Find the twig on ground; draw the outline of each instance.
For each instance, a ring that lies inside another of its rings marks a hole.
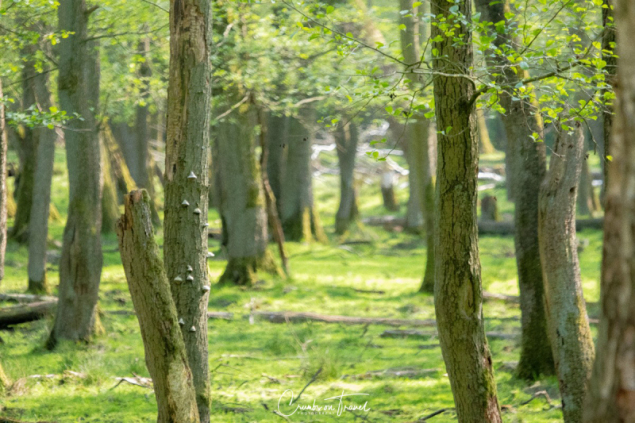
[[[310,385],[317,380],[317,378],[322,371],[323,367],[320,367],[316,373],[315,373],[311,379],[304,387],[300,392],[297,397],[292,400],[290,405],[292,405],[299,400],[303,393],[307,388]]]
[[[544,397],[551,409],[553,406],[551,399],[546,390],[542,390],[542,391],[535,392],[530,399],[521,403],[520,406],[523,406],[528,404],[537,398],[542,397]]]
[[[420,422],[424,422],[430,419],[447,411],[453,410],[451,409],[444,408],[439,410],[438,410],[423,417],[416,421],[417,423]]]

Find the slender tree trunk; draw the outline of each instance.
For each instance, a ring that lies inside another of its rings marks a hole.
[[[591,371],[594,349],[582,290],[577,252],[575,221],[575,211],[578,181],[584,156],[584,140],[580,124],[576,122],[574,133],[570,134],[557,127],[558,132],[548,173],[541,187],[539,207],[539,239],[545,289],[545,300],[552,348],[556,371],[559,381],[564,419],[566,423],[577,423],[582,421],[582,408],[586,385]]]
[[[596,195],[592,184],[593,180],[590,170],[587,158],[589,157],[587,152],[583,162],[579,182],[577,206],[578,215],[593,217],[595,212],[599,210],[599,201]]]
[[[610,144],[613,161],[604,164],[608,169],[605,203],[604,243],[601,282],[601,299],[602,313],[598,329],[597,354],[587,396],[585,400],[584,423],[635,423],[635,265],[635,216],[633,212],[635,205],[635,100],[635,47],[629,43],[618,43],[619,64],[616,87],[615,116],[611,121],[612,131]],[[626,40],[632,35],[635,22],[635,11],[632,2],[621,0],[615,3],[617,35],[620,40]]]
[[[66,124],[65,137],[70,190],[68,216],[64,232],[62,253],[60,263],[59,303],[52,332],[47,346],[53,347],[59,339],[86,340],[100,327],[96,309],[102,264],[102,255],[100,239],[101,225],[101,170],[99,140],[97,135],[95,118],[91,112],[91,90],[99,87],[88,87],[87,70],[91,65],[90,58],[94,56],[88,50],[89,46],[86,42],[88,14],[84,0],[67,0],[58,7],[59,29],[73,33],[60,42],[58,92],[61,108],[70,116],[77,112],[84,120],[72,119]]]
[[[267,161],[267,173],[272,192],[276,200],[277,204],[278,213],[280,213],[280,204],[282,192],[283,179],[285,158],[285,154],[288,148],[288,130],[287,125],[290,119],[286,116],[277,116],[269,113],[267,121],[267,134],[266,141],[268,150]]]
[[[503,91],[500,95],[501,103],[507,112],[502,117],[508,143],[508,150],[505,160],[512,160],[514,153],[518,158],[510,180],[511,167],[507,168],[507,178],[518,186],[512,189],[515,193],[515,246],[522,319],[521,354],[517,371],[518,377],[529,380],[534,380],[542,374],[554,374],[553,358],[547,330],[547,321],[543,299],[544,295],[543,272],[540,254],[538,235],[538,208],[540,185],[543,181],[546,170],[546,158],[544,142],[536,142],[533,138],[533,133],[543,138],[543,124],[539,113],[532,112],[535,107],[530,100],[513,101],[509,93]],[[496,23],[506,20],[505,12],[510,10],[507,2],[491,2],[487,0],[476,0],[476,6],[484,21]],[[526,75],[518,66],[515,73],[505,57],[501,57],[488,63],[492,67],[496,66],[507,69],[504,76],[507,84],[513,86]],[[509,44],[516,45],[508,36],[498,34],[494,44],[500,46]]]
[[[15,186],[16,211],[14,220],[14,224],[10,232],[10,237],[20,243],[28,243],[29,225],[33,195],[36,154],[39,140],[38,138],[37,129],[25,127],[24,134],[21,138],[19,145],[19,151],[20,163],[19,176],[15,178],[16,183]],[[34,78],[38,73],[35,68],[34,50],[33,46],[25,49],[26,61],[22,70],[23,104],[24,110],[36,104]]]
[[[56,130],[42,127],[36,129],[36,135],[39,139],[36,155],[35,173],[37,177],[34,182],[30,222],[30,234],[28,242],[29,253],[28,258],[28,292],[36,293],[48,293],[50,289],[47,279],[46,270],[46,256],[48,232],[48,225],[50,210],[51,187],[54,163],[55,145],[57,135]],[[33,79],[37,104],[41,110],[49,110],[51,106],[51,95],[48,88],[48,74],[42,73]]]
[[[336,234],[344,234],[348,229],[351,223],[359,217],[359,212],[357,200],[357,193],[354,178],[355,161],[359,136],[357,124],[349,123],[345,126],[339,125],[336,133],[336,148],[338,157],[340,172],[340,202],[336,217]]]
[[[394,187],[395,175],[392,169],[386,164],[383,165],[380,177],[380,186],[382,197],[383,205],[386,210],[394,212],[399,210],[400,206],[395,193]],[[416,208],[409,208],[406,214],[410,216],[410,220],[406,219],[406,226],[410,227],[410,230],[414,232],[413,227],[418,227],[413,222],[413,218],[411,213],[413,210],[416,217],[421,218],[420,210]],[[416,195],[416,190],[413,195],[411,195],[409,200],[414,199]]]
[[[450,38],[437,26],[432,26],[433,44],[439,55],[433,59],[434,79],[434,93],[437,125],[440,131],[438,145],[436,206],[437,214],[437,229],[435,237],[435,274],[436,280],[434,294],[439,339],[453,394],[459,423],[500,423],[501,419],[492,365],[492,358],[485,335],[482,308],[483,293],[479,255],[476,211],[477,201],[478,145],[473,104],[471,100],[474,88],[469,79],[444,76],[439,74],[464,74],[473,64],[471,30],[460,21],[446,14],[450,6],[458,7],[458,12],[469,20],[471,16],[471,2],[467,0],[451,3],[445,0],[432,0],[431,12],[434,16],[447,18],[446,24],[453,26],[454,34]],[[456,37],[461,37],[462,43],[455,43]]]
[[[150,198],[146,191],[134,191],[125,197],[125,213],[119,221],[117,229],[121,256],[134,306],[141,330],[144,345],[146,362],[152,381],[158,407],[158,423],[194,423],[199,422],[193,376],[187,362],[186,348],[179,327],[179,319],[158,247],[155,241],[151,219]],[[196,332],[189,332],[192,328],[183,326],[189,336],[194,336]]]
[[[258,270],[277,271],[271,254],[267,249],[268,236],[267,223],[266,201],[261,178],[261,172],[255,153],[254,129],[256,122],[256,112],[251,106],[246,110],[237,110],[225,120],[218,124],[215,139],[219,159],[217,163],[220,172],[221,194],[221,209],[228,259],[227,267],[220,279],[220,283],[231,283],[241,285],[250,285],[256,281]]]
[[[281,219],[286,239],[293,241],[305,241],[309,242],[314,239],[321,242],[326,240],[319,216],[313,202],[312,174],[311,165],[312,142],[314,138],[313,130],[307,126],[314,124],[314,111],[309,109],[303,109],[303,122],[296,118],[290,118],[289,127],[289,146],[282,192],[281,213]]]
[[[169,73],[165,178],[164,260],[178,314],[186,322],[182,329],[188,360],[193,376],[200,421],[206,423],[210,420],[210,400],[207,327],[207,309],[209,294],[209,285],[207,263],[208,247],[207,224],[208,204],[208,170],[211,82],[211,59],[212,23],[210,2],[194,0],[170,1],[170,69]]]
[[[102,130],[101,134],[103,138],[103,142],[107,152],[107,157],[109,161],[110,171],[111,171],[117,188],[117,191],[121,196],[116,197],[123,199],[123,196],[136,189],[136,184],[130,173],[126,160],[124,158],[120,148],[114,137],[109,123],[105,122],[102,125]]]
[[[491,154],[496,151],[491,141],[485,117],[485,113],[482,109],[476,110],[477,116],[477,121],[479,141],[479,154]]]
[[[7,150],[8,140],[5,116],[6,106],[0,102],[0,282],[4,279],[4,273],[5,256],[7,237],[7,210],[8,202],[7,171]],[[2,96],[2,82],[0,79],[0,96]]]
[[[117,221],[119,216],[119,207],[118,203],[117,192],[113,178],[110,163],[111,159],[105,146],[104,136],[100,133],[100,144],[102,164],[102,233],[105,234],[111,233],[115,230]]]
[[[6,375],[1,364],[0,365],[0,396],[3,396],[8,388],[10,384],[10,381]]]
[[[112,125],[112,129],[128,168],[130,174],[135,182],[138,178],[139,171],[138,166],[139,161],[137,157],[138,150],[136,147],[136,137],[132,129],[124,122],[119,122]]]
[[[617,67],[617,59],[615,52],[616,33],[613,19],[614,15],[613,6],[614,0],[603,0],[602,9],[602,21],[604,29],[602,36],[602,59],[606,64],[606,79],[611,88],[603,90],[603,94],[614,90]],[[602,185],[601,200],[604,201],[609,176],[608,172],[610,157],[612,157],[611,144],[612,137],[613,105],[605,105],[603,116],[603,137],[604,141],[603,148],[602,164],[604,180]]]

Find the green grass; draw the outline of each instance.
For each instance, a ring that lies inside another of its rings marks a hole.
[[[415,319],[434,319],[433,298],[416,293],[421,281],[426,247],[419,237],[367,227],[359,234],[370,243],[338,246],[332,233],[337,200],[337,179],[332,175],[315,180],[316,200],[331,241],[330,245],[288,243],[292,278],[288,280],[262,275],[264,281],[251,290],[229,287],[212,287],[209,310],[234,312],[233,321],[209,320],[209,357],[215,422],[275,422],[283,419],[273,414],[282,393],[290,388],[296,396],[321,367],[319,378],[305,390],[299,404],[330,404],[323,399],[346,393],[365,393],[370,395],[346,398],[346,404],[369,402],[368,422],[414,421],[438,409],[454,407],[437,339],[418,340],[381,338],[385,327],[374,325],[366,327],[316,323],[281,325],[256,321],[253,325],[245,317],[251,307],[271,311],[292,310],[356,316],[376,316]],[[156,422],[156,403],[152,390],[123,383],[117,386],[116,376],[148,375],[136,317],[107,313],[111,310],[133,310],[113,234],[103,237],[104,263],[99,305],[106,332],[89,345],[63,343],[53,352],[42,348],[52,325],[51,318],[1,331],[0,361],[15,384],[9,396],[0,400],[0,415],[26,421],[87,422]],[[491,344],[500,403],[509,407],[503,416],[506,422],[561,422],[561,410],[547,407],[542,398],[520,407],[534,392],[546,389],[553,399],[559,397],[555,378],[544,379],[531,386],[515,378],[507,363],[518,361],[519,347],[514,340],[492,340]],[[480,244],[483,284],[487,291],[517,295],[513,237],[481,237]],[[587,301],[597,301],[602,237],[600,231],[585,231],[579,235],[590,243],[579,256]],[[23,292],[26,286],[27,248],[8,243],[6,277],[2,283],[1,292]],[[487,331],[519,332],[519,311],[517,305],[486,301],[484,311]],[[437,370],[420,378],[381,378],[359,379],[350,376],[397,367]],[[360,186],[361,213],[365,216],[383,214],[378,184]],[[58,152],[53,200],[63,216],[67,207],[64,156]],[[340,417],[334,414],[295,414],[290,421],[355,421],[353,414],[346,412]],[[217,280],[226,264],[222,259],[210,262],[211,279]],[[63,222],[53,222],[50,231],[53,240],[61,241]],[[436,423],[457,421],[451,410],[432,419]],[[50,281],[57,285],[57,265],[49,264]],[[397,193],[404,213],[407,194],[402,186]],[[211,226],[220,225],[216,211],[210,211]],[[358,293],[354,289],[383,290],[385,294]],[[210,240],[210,249],[219,250],[218,241]],[[69,371],[86,374],[84,378],[73,376]],[[57,375],[51,378],[36,378],[32,375]],[[244,408],[246,412],[231,412],[230,408]],[[511,206],[503,201],[506,214]]]

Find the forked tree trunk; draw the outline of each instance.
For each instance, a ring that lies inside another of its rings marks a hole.
[[[208,249],[207,219],[208,211],[208,170],[211,82],[211,50],[212,34],[211,3],[194,0],[170,1],[170,60],[167,115],[167,133],[165,170],[164,262],[178,314],[185,322],[182,329],[189,365],[192,371],[200,422],[208,423],[210,418],[210,400],[207,327],[207,309],[209,293],[209,284],[207,263]]]
[[[594,347],[582,291],[577,250],[575,221],[576,201],[578,181],[584,156],[584,141],[580,124],[576,122],[572,135],[557,126],[557,135],[548,173],[541,187],[539,206],[539,239],[545,289],[545,302],[549,325],[549,331],[557,375],[559,381],[564,419],[565,423],[577,423],[582,421],[582,409],[586,386],[591,370],[594,353]]]
[[[276,272],[276,268],[272,255],[267,249],[268,240],[266,202],[263,189],[260,166],[256,159],[255,151],[254,128],[256,124],[256,111],[250,106],[245,110],[236,110],[225,120],[218,124],[215,139],[218,154],[217,167],[219,165],[221,190],[221,202],[220,206],[228,258],[226,269],[220,279],[220,283],[231,283],[241,285],[250,285],[257,280],[257,272],[260,270]]]
[[[8,202],[7,171],[7,149],[8,141],[5,117],[6,106],[0,102],[0,281],[4,280],[4,273],[5,256],[7,236],[7,210]],[[2,82],[0,79],[0,96],[2,96]]]
[[[48,293],[50,289],[47,279],[46,270],[46,256],[52,180],[54,163],[55,145],[58,133],[53,129],[43,127],[35,129],[39,140],[36,155],[35,173],[37,177],[34,182],[30,222],[30,234],[28,242],[29,253],[28,258],[28,292],[37,293]],[[51,95],[48,88],[48,74],[42,73],[33,79],[37,103],[41,110],[49,110],[51,106]]]
[[[501,419],[491,355],[485,334],[482,307],[483,294],[478,246],[477,219],[477,192],[478,146],[474,109],[471,99],[474,88],[469,78],[458,78],[439,74],[464,74],[472,65],[473,60],[471,31],[461,20],[450,17],[446,23],[454,28],[454,35],[448,38],[438,26],[432,27],[433,45],[440,55],[433,60],[434,78],[434,91],[436,120],[439,132],[436,200],[437,220],[435,242],[435,285],[434,296],[439,338],[455,402],[458,421],[462,423],[501,423]],[[452,3],[442,0],[432,0],[431,13],[436,16],[444,15]],[[458,8],[458,13],[471,19],[471,1],[461,0],[453,5]],[[456,37],[462,37],[463,43],[455,43]]]
[[[281,214],[281,219],[286,239],[293,241],[305,241],[309,242],[314,239],[322,243],[326,239],[319,216],[313,202],[313,188],[311,164],[312,144],[314,137],[313,129],[309,127],[313,125],[315,118],[314,110],[308,109],[302,109],[302,122],[296,118],[289,118],[289,143],[284,180],[282,189]]]
[[[20,243],[25,243],[28,241],[29,223],[32,204],[35,168],[36,154],[39,141],[37,129],[25,127],[23,134],[20,138],[19,149],[20,167],[18,176],[14,179],[16,180],[15,189],[16,211],[14,219],[14,224],[10,231],[10,237],[14,240]],[[35,68],[35,59],[31,56],[35,53],[34,48],[30,47],[25,49],[25,54],[27,58],[22,71],[23,87],[23,108],[27,109],[36,103],[34,82],[34,78],[38,73]]]
[[[135,311],[139,322],[144,345],[146,364],[152,380],[158,408],[158,423],[194,423],[199,422],[196,398],[192,373],[187,363],[187,355],[179,324],[179,319],[159,250],[154,238],[150,207],[150,198],[146,191],[134,191],[125,197],[125,211],[118,223],[117,230],[122,261]],[[189,337],[195,337],[197,332],[190,332],[191,327],[183,327]]]
[[[91,59],[95,55],[89,53],[86,41],[88,14],[84,0],[69,0],[60,4],[58,9],[59,29],[73,33],[60,42],[58,92],[61,108],[70,116],[77,112],[84,120],[73,119],[68,122],[65,137],[70,190],[68,216],[64,233],[60,269],[59,302],[53,328],[47,345],[52,348],[59,339],[88,340],[99,324],[96,308],[102,264],[102,253],[100,240],[101,218],[100,150],[95,118],[90,111],[91,88],[88,83],[87,74]]]
[[[602,312],[598,329],[597,354],[587,396],[585,400],[584,423],[630,423],[635,421],[635,284],[635,213],[635,85],[635,49],[632,43],[621,41],[618,45],[619,63],[614,106],[615,114],[612,125],[611,153],[614,159],[608,163],[608,185],[606,189],[604,239],[601,285],[601,300]],[[631,1],[620,0],[614,5],[618,40],[627,40],[632,36],[635,25],[635,10]]]
[[[355,162],[359,137],[357,124],[349,123],[344,126],[338,126],[336,134],[336,147],[340,171],[340,201],[338,210],[336,216],[336,234],[344,234],[348,229],[351,223],[359,217],[359,212],[357,200],[357,194],[354,177]]]
[[[508,192],[515,192],[515,246],[521,309],[521,351],[517,374],[521,379],[534,380],[542,374],[549,375],[554,373],[553,358],[547,330],[547,321],[543,298],[544,294],[543,273],[540,255],[538,236],[538,206],[540,186],[544,178],[546,167],[545,142],[535,142],[533,133],[543,138],[543,124],[539,113],[535,113],[535,106],[531,99],[512,101],[511,95],[507,91],[499,93],[502,105],[506,111],[502,118],[508,143],[506,157],[508,164],[506,171],[508,181],[516,185],[516,189],[508,184]],[[492,2],[488,0],[476,0],[476,6],[484,21],[496,23],[506,20],[505,13],[509,11],[508,1]],[[495,56],[487,63],[491,67],[498,67],[506,69],[504,76],[506,85],[514,86],[527,75],[519,66],[515,73],[506,57]],[[507,35],[496,33],[494,44],[499,47],[518,44]],[[511,162],[516,164],[512,170]],[[519,158],[514,161],[514,154]]]

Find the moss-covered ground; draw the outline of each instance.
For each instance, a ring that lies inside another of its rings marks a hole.
[[[256,320],[252,325],[245,317],[251,310],[282,311],[303,311],[352,316],[376,316],[409,319],[434,319],[433,297],[417,293],[423,273],[425,246],[420,237],[381,228],[357,228],[348,240],[365,241],[345,244],[332,234],[337,203],[337,177],[324,176],[315,181],[316,201],[331,242],[327,244],[287,244],[292,276],[289,280],[264,275],[255,288],[213,287],[208,309],[235,313],[232,321],[210,320],[208,324],[214,422],[270,422],[285,420],[273,411],[290,414],[297,405],[333,405],[334,411],[315,415],[298,410],[288,421],[367,421],[372,422],[415,421],[440,409],[448,410],[428,420],[437,423],[456,421],[450,387],[437,338],[401,339],[380,337],[386,326],[355,326],[319,323],[273,324]],[[89,344],[62,344],[52,352],[43,347],[52,324],[51,318],[0,331],[0,361],[14,383],[6,397],[0,399],[0,416],[27,421],[136,423],[156,421],[156,402],[151,389],[118,382],[115,377],[148,376],[138,323],[134,315],[113,314],[112,310],[133,310],[113,233],[103,237],[104,262],[99,306],[106,333]],[[520,355],[517,339],[490,339],[498,390],[506,422],[562,422],[561,411],[540,397],[523,406],[536,391],[547,390],[554,405],[559,404],[556,378],[545,378],[530,384],[514,378],[513,365]],[[483,285],[488,292],[517,295],[513,238],[483,236],[480,240]],[[587,301],[597,302],[602,232],[587,230],[578,235],[589,242],[580,255],[583,283]],[[520,329],[518,305],[490,300],[483,305],[487,331],[517,334]],[[0,292],[24,292],[27,284],[27,248],[10,242],[7,248],[6,279],[0,284]],[[361,214],[365,216],[384,215],[378,183],[360,185]],[[64,156],[61,150],[57,154],[53,201],[64,217],[68,206]],[[57,264],[64,222],[51,222],[49,275],[53,286],[58,284]],[[415,377],[363,375],[367,372],[401,368],[431,370]],[[325,400],[343,394],[363,393],[368,395],[344,397],[343,405],[366,404],[366,411],[337,413],[337,400]],[[319,375],[294,406],[289,407],[289,392],[278,402],[287,389],[296,396],[321,368]],[[218,280],[226,263],[221,259],[209,262],[211,280]],[[505,201],[503,190],[497,190],[501,212],[509,218],[513,206]],[[405,213],[406,190],[401,184],[397,193]],[[215,210],[209,216],[212,228],[221,226]],[[218,251],[219,242],[210,238],[210,249]],[[590,306],[589,314],[597,316],[596,306]],[[368,294],[357,290],[383,291]]]

